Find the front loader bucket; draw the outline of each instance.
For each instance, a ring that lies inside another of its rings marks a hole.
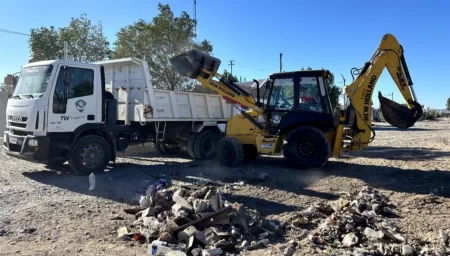
[[[410,109],[406,106],[397,103],[389,99],[382,96],[380,91],[378,97],[380,101],[380,106],[384,119],[390,124],[395,127],[400,128],[408,128],[414,125],[415,123],[423,114],[422,108],[420,104],[414,102],[413,104],[415,108],[414,109]]]
[[[212,75],[216,73],[219,67],[221,62],[220,60],[202,52],[194,49],[187,52],[183,53],[171,58],[170,60],[172,64],[179,73],[184,76],[195,79],[200,76],[201,77],[207,79]],[[213,74],[209,74],[201,71],[204,69],[212,73]]]

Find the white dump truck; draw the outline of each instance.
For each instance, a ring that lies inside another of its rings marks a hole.
[[[103,170],[109,162],[116,160],[116,151],[124,151],[131,144],[147,142],[153,142],[159,152],[165,154],[175,153],[185,146],[191,157],[198,159],[209,159],[213,157],[216,143],[223,134],[227,119],[239,112],[218,95],[159,90],[155,90],[152,85],[150,72],[146,61],[134,58],[126,58],[92,63],[83,63],[60,60],[34,62],[23,66],[14,93],[8,102],[6,112],[6,129],[4,133],[3,148],[8,155],[53,166],[61,165],[67,161],[75,172],[88,173]]]

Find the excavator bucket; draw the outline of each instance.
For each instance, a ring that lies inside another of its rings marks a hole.
[[[219,67],[221,62],[220,60],[200,51],[194,49],[187,52],[183,53],[171,58],[170,60],[172,64],[179,73],[184,76],[195,79],[200,76],[201,77],[207,79],[212,76],[216,73]],[[210,74],[203,72],[203,69],[207,70]]]
[[[413,104],[415,108],[414,109],[410,109],[406,106],[397,103],[389,99],[382,96],[380,91],[378,97],[380,102],[380,106],[384,119],[391,125],[398,128],[408,128],[414,125],[417,120],[423,115],[423,113],[421,105],[417,103]]]

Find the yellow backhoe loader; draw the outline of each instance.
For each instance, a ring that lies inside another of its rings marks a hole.
[[[227,123],[224,137],[216,145],[217,157],[221,164],[227,166],[234,166],[247,159],[252,159],[259,155],[273,155],[282,152],[289,163],[298,168],[322,167],[326,164],[330,156],[338,156],[343,152],[362,150],[372,142],[375,136],[371,118],[372,112],[372,95],[378,79],[384,68],[388,70],[405,100],[406,105],[399,104],[384,97],[379,93],[380,106],[384,119],[390,124],[399,128],[410,128],[423,114],[422,109],[413,90],[411,78],[405,60],[403,48],[392,34],[385,34],[371,59],[360,69],[352,68],[352,76],[357,76],[350,85],[344,87],[344,94],[349,104],[344,110],[334,111],[331,106],[326,84],[333,80],[332,74],[327,70],[296,71],[271,74],[263,85],[254,80],[257,85],[257,93],[256,98],[236,84],[226,81],[223,76],[217,73],[220,64],[220,60],[197,50],[191,50],[171,58],[171,63],[181,75],[198,80],[204,86],[217,92],[226,100],[241,109],[241,114],[230,118]],[[265,95],[260,95],[260,87],[266,88]]]

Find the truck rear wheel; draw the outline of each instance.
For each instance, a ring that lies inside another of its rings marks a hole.
[[[322,131],[314,127],[306,126],[297,128],[291,131],[286,138],[286,143],[283,148],[283,154],[291,166],[298,168],[308,168],[323,167],[327,163],[331,153],[331,148],[327,138]]]
[[[94,173],[103,171],[108,164],[111,158],[111,149],[109,145],[105,139],[99,136],[93,135],[87,135],[78,140],[75,144],[70,155],[69,160],[69,164],[72,170],[80,173],[87,174],[94,172]]]
[[[214,132],[209,130],[205,130],[198,134],[195,139],[193,145],[194,153],[197,157],[199,159],[210,159],[214,158],[215,154],[216,145],[219,140],[219,136]]]
[[[187,144],[187,150],[190,156],[195,159],[210,159],[214,158],[215,154],[216,145],[220,138],[216,132],[209,130],[205,130],[199,133],[193,134],[189,137]]]
[[[237,139],[232,137],[228,137],[221,139],[217,144],[216,151],[216,155],[219,161],[222,165],[230,167],[235,166],[239,164],[243,161],[244,157],[244,151],[243,147]]]
[[[194,159],[198,159],[196,155],[195,156],[194,147],[194,142],[199,134],[197,133],[192,133],[188,139],[187,144],[187,151],[191,158],[192,157]]]

